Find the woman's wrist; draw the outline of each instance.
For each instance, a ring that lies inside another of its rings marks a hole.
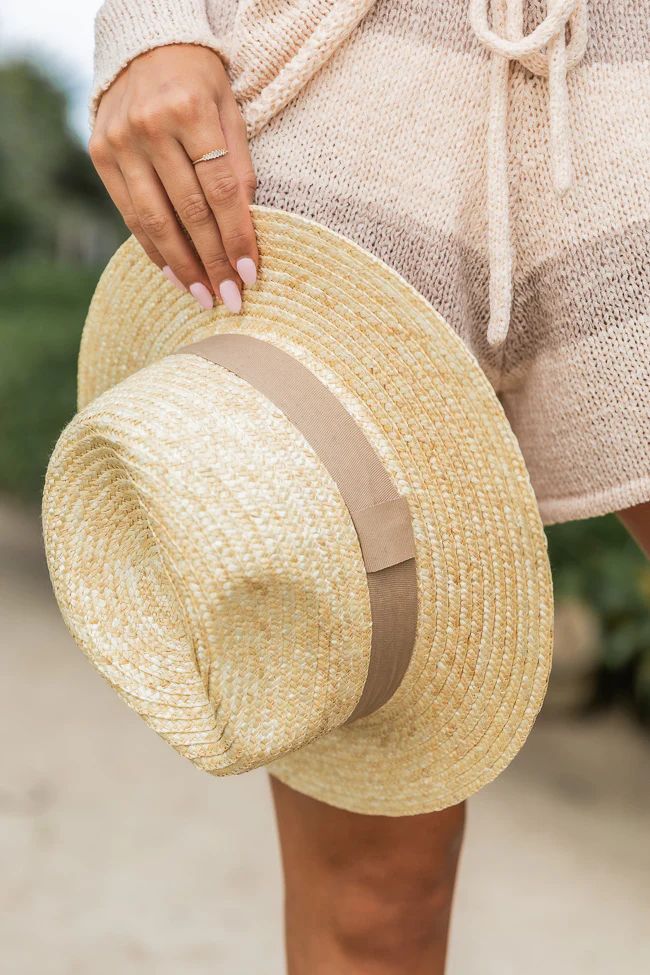
[[[224,64],[228,64],[227,38],[216,35],[207,16],[205,0],[105,0],[95,16],[94,76],[88,109],[90,130],[94,129],[98,107],[102,96],[119,75],[137,56],[155,48],[172,44],[194,44],[210,48],[219,55]]]

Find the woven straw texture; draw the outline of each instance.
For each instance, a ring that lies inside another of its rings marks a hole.
[[[210,773],[227,774],[266,764],[280,780],[320,800],[358,812],[401,816],[443,808],[469,796],[496,776],[521,748],[541,705],[547,684],[552,644],[552,591],[544,532],[521,454],[495,394],[469,351],[424,298],[392,270],[360,247],[314,222],[276,210],[253,207],[262,265],[258,283],[244,292],[243,314],[234,317],[221,306],[207,313],[165,281],[132,237],[121,247],[104,270],[89,310],[79,358],[79,413],[62,434],[48,466],[42,519],[50,574],[63,616],[80,647],[127,703],[179,752]],[[189,342],[227,331],[241,331],[271,342],[297,358],[336,394],[363,430],[411,510],[417,554],[418,624],[412,660],[402,684],[389,702],[371,716],[341,727],[361,694],[369,659],[371,619],[364,565],[352,520],[334,482],[304,437],[266,397],[229,371],[192,355],[168,355]]]

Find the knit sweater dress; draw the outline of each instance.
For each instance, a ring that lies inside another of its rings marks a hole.
[[[498,393],[521,446],[545,523],[603,514],[650,499],[650,0],[603,0],[588,7],[583,0],[389,0],[106,0],[96,18],[95,75],[89,108],[92,127],[100,96],[130,59],[153,47],[176,42],[203,44],[220,52],[247,125],[258,184],[256,201],[309,216],[356,241],[395,268],[429,300],[469,346]]]

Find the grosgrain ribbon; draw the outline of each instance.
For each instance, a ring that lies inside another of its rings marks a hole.
[[[408,500],[399,494],[376,452],[357,423],[333,392],[296,358],[268,341],[239,332],[218,334],[178,350],[176,354],[193,354],[229,369],[258,389],[280,408],[311,445],[335,481],[348,508],[358,536],[368,582],[372,622],[371,652],[367,677],[359,700],[347,723],[371,714],[389,700],[401,682],[411,658],[417,625],[417,591],[414,537]]]

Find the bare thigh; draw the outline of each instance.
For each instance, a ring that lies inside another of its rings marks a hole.
[[[402,817],[362,815],[336,808],[298,793],[271,776],[284,868],[288,975],[362,975],[392,975],[396,973],[443,975],[452,897],[464,825],[464,803],[435,813]]]
[[[335,808],[298,793],[271,777],[284,868],[287,954],[289,975],[363,975],[404,975],[441,975],[444,971],[452,899],[465,819],[465,804],[429,814],[406,817],[364,816]],[[616,513],[643,551],[650,557],[650,501]]]
[[[617,512],[619,518],[647,556],[650,558],[650,502],[645,502],[630,508]]]

